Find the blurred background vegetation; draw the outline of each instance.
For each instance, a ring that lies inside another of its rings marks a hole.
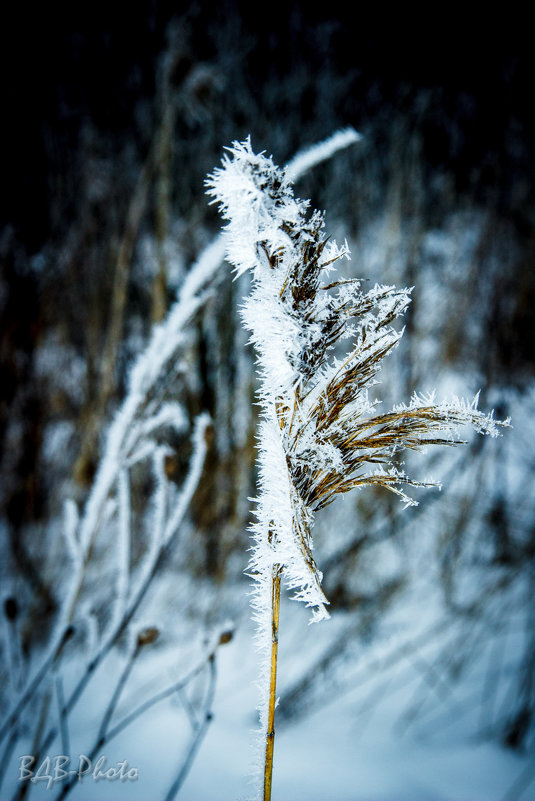
[[[477,439],[463,451],[425,464],[446,484],[442,495],[425,497],[414,517],[381,493],[363,493],[318,520],[318,554],[334,613],[345,615],[340,639],[288,688],[280,714],[295,715],[334,692],[336,670],[357,644],[369,643],[387,613],[411,586],[412,552],[427,553],[423,569],[439,576],[444,618],[460,639],[483,637],[490,667],[482,698],[500,709],[479,718],[479,731],[514,749],[528,749],[533,741],[535,702],[535,624],[532,601],[535,563],[534,346],[535,270],[534,120],[531,108],[533,57],[525,19],[483,15],[476,25],[441,9],[413,20],[386,12],[377,18],[332,3],[318,10],[299,0],[262,7],[236,0],[213,4],[149,0],[128,5],[116,3],[14,5],[3,11],[0,53],[2,61],[2,181],[0,229],[0,517],[3,597],[7,621],[17,619],[22,663],[30,664],[61,606],[61,575],[50,561],[50,543],[66,497],[83,504],[95,475],[104,431],[124,394],[129,367],[146,342],[153,323],[163,319],[192,262],[220,228],[215,208],[208,206],[202,181],[220,160],[224,146],[251,133],[253,145],[283,164],[299,149],[352,124],[364,140],[306,176],[296,190],[326,212],[328,229],[351,244],[354,276],[416,287],[404,338],[381,388],[382,398],[407,401],[414,389],[481,393],[480,406],[513,417],[514,430],[497,442]],[[220,608],[234,615],[236,586],[244,594],[249,498],[254,492],[254,368],[237,313],[245,281],[235,282],[225,265],[215,293],[192,323],[186,359],[189,367],[174,388],[190,419],[207,410],[214,421],[203,477],[190,509],[190,531],[176,568],[223,599]],[[437,647],[438,670],[451,681],[471,658],[468,651]],[[182,482],[190,447],[180,439],[165,464],[168,480]],[[508,669],[501,667],[507,629],[522,632]],[[403,554],[386,572],[382,548],[394,540]],[[140,477],[136,502],[140,516],[148,491]],[[99,588],[96,609],[106,606],[108,588]],[[423,530],[432,537],[429,551],[417,543]]]

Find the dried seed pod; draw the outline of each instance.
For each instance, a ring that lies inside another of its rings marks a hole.
[[[148,627],[139,631],[137,638],[137,644],[138,648],[154,643],[158,637],[160,633],[158,627]]]

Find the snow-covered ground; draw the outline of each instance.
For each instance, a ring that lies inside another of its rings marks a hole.
[[[403,651],[402,645],[412,640],[413,633],[431,628],[437,608],[413,597],[419,608],[406,606],[390,629],[376,644],[364,645],[362,658],[346,665],[346,683],[332,689],[332,701],[318,706],[294,723],[290,721],[279,727],[276,738],[273,801],[502,801],[535,799],[535,784],[524,788],[519,795],[507,794],[529,763],[528,758],[516,755],[473,735],[469,722],[472,693],[482,679],[478,664],[451,692],[451,697],[439,698],[436,705],[417,704],[420,715],[409,715],[414,701],[420,697],[426,659],[434,647]],[[254,796],[250,773],[253,754],[258,656],[253,645],[252,625],[245,616],[232,641],[217,650],[217,685],[212,722],[178,797],[190,801],[246,801]],[[158,801],[164,797],[187,748],[190,730],[183,707],[175,698],[155,706],[102,751],[110,767],[124,760],[139,773],[137,781],[95,781],[89,776],[71,793],[72,801]],[[297,604],[285,602],[282,609],[280,679],[281,693],[331,641],[334,633],[343,629],[343,621],[335,620],[307,627],[305,613]],[[138,676],[134,693],[128,691],[125,701],[127,708],[162,687],[162,658],[146,660]],[[92,696],[91,706],[82,705],[72,732],[72,768],[91,728],[96,729],[102,711]],[[61,788],[61,781],[48,790],[44,781],[33,786],[30,799],[55,799]],[[18,761],[14,756],[2,799],[8,799],[17,783]],[[170,678],[174,660],[167,655]],[[400,659],[388,658],[399,651]]]
[[[441,742],[414,736],[410,731],[403,737],[395,726],[406,707],[419,676],[413,672],[413,681],[406,684],[406,666],[401,664],[402,686],[381,701],[378,697],[373,711],[358,713],[364,697],[377,691],[373,685],[350,692],[293,725],[287,725],[277,734],[273,787],[274,801],[440,801],[501,801],[526,763],[522,759],[493,745],[469,740],[456,732],[442,738]],[[217,797],[221,801],[233,801],[249,798],[244,768],[251,758],[249,729],[253,723],[251,709],[256,695],[250,688],[255,676],[255,657],[247,642],[241,638],[221,656],[221,679],[214,719],[201,752],[183,789],[183,798],[189,801],[208,801]],[[315,628],[308,628],[299,645],[303,647],[305,639],[319,637]],[[535,798],[533,789],[521,797],[526,800]]]

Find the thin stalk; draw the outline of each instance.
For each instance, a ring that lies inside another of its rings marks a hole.
[[[195,726],[193,730],[193,737],[190,746],[177,775],[166,796],[165,801],[174,801],[188,774],[209,725],[212,719],[212,707],[215,693],[216,675],[216,670],[215,651],[210,655],[208,663],[210,672],[208,689],[206,695],[205,706],[202,721]]]
[[[70,741],[69,734],[68,719],[65,713],[65,702],[63,688],[63,681],[61,676],[57,675],[55,680],[56,696],[57,703],[59,724],[61,737],[62,754],[66,755],[70,754]]]
[[[3,729],[0,733],[0,742],[8,735],[17,722],[21,713],[39,686],[48,674],[51,669],[59,659],[66,643],[74,635],[74,629],[72,625],[66,627],[59,643],[53,651],[47,656],[31,682],[21,697],[8,718]]]
[[[143,646],[138,639],[137,643],[133,651],[129,657],[119,679],[102,720],[97,737],[96,748],[100,747],[100,745],[104,743],[110,722],[115,710],[121,695],[128,680],[140,651]]]
[[[263,801],[270,801],[271,797],[275,726],[276,681],[277,675],[278,643],[279,623],[281,579],[282,569],[280,565],[274,565],[272,570],[271,587],[272,638],[271,649],[270,686],[266,740],[264,775],[264,786]]]
[[[31,752],[34,755],[39,753],[41,740],[48,716],[49,712],[52,694],[52,689],[49,687],[45,693],[42,702],[32,745]],[[17,801],[23,801],[28,794],[31,786],[29,781],[26,778],[20,785],[14,797]]]

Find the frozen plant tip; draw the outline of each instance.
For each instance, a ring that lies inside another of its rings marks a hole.
[[[409,306],[411,290],[378,284],[365,293],[358,280],[332,280],[337,261],[350,256],[347,244],[339,246],[325,235],[323,213],[308,211],[308,202],[294,197],[290,171],[281,169],[263,154],[254,154],[249,139],[229,148],[222,165],[207,181],[208,190],[227,220],[227,253],[238,274],[248,269],[252,272],[252,289],[242,308],[242,317],[256,350],[260,384],[261,422],[258,436],[259,492],[252,531],[254,543],[249,570],[255,582],[254,608],[259,627],[259,639],[266,651],[265,686],[269,688],[261,708],[261,722],[266,734],[264,799],[270,798],[279,596],[281,575],[294,597],[311,607],[313,621],[328,617],[320,573],[313,556],[311,533],[315,512],[329,504],[337,494],[367,485],[380,485],[399,495],[406,506],[416,503],[406,492],[407,486],[433,486],[411,478],[397,468],[394,457],[402,449],[416,449],[435,444],[458,445],[457,428],[466,425],[496,437],[499,426],[508,425],[478,411],[476,401],[435,404],[432,397],[414,396],[411,402],[384,413],[376,413],[377,402],[368,396],[384,357],[397,345],[403,333],[391,325]],[[345,358],[337,358],[333,350],[341,340],[348,340]]]

